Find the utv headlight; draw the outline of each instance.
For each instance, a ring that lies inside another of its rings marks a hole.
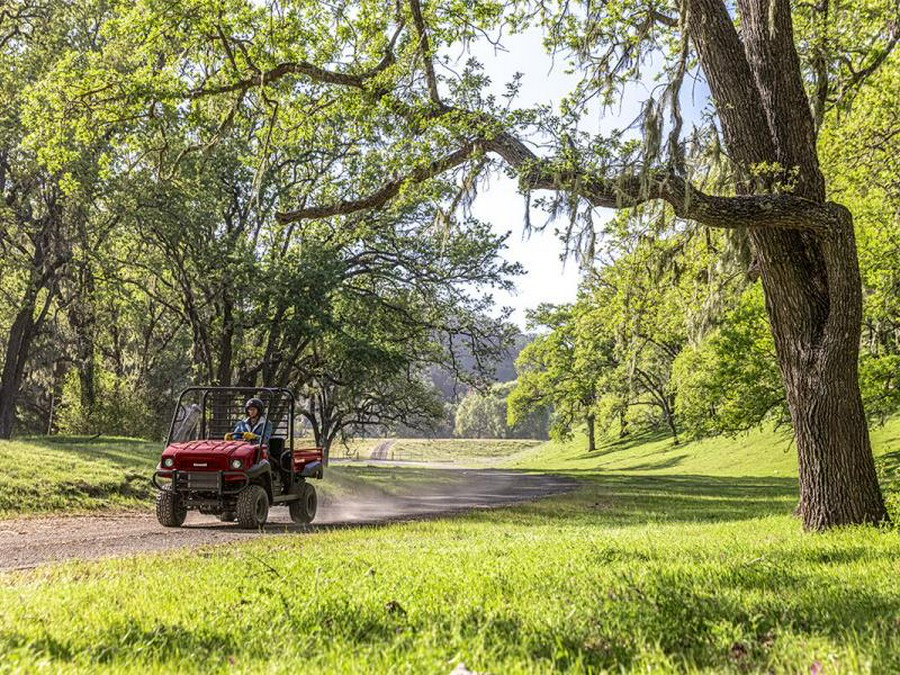
[[[163,466],[167,468],[171,468],[174,464],[174,458],[170,457],[166,457],[163,461]]]
[[[231,462],[231,467],[234,469],[241,469],[243,465],[243,463],[241,459],[233,459]]]

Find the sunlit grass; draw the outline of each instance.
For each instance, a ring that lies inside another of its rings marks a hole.
[[[0,441],[0,509],[0,518],[21,514],[36,514],[52,512],[131,508],[147,504],[153,492],[148,476],[158,460],[161,444],[126,438],[41,437],[33,439]]]
[[[764,429],[751,431],[734,437],[724,436],[681,442],[676,445],[669,434],[641,434],[620,439],[600,437],[596,452],[588,452],[586,438],[581,434],[566,442],[551,442],[524,451],[506,460],[505,466],[560,471],[616,471],[659,474],[692,474],[738,476],[794,476],[798,473],[796,449],[789,430]],[[900,418],[895,418],[880,426],[873,426],[870,430],[874,454],[879,457],[900,449]]]
[[[589,457],[576,443],[524,450],[515,459],[519,466],[564,472],[581,480],[576,492],[522,505],[432,521],[275,536],[242,544],[100,562],[72,563],[0,575],[0,671],[263,672],[380,672],[449,673],[460,661],[473,671],[496,673],[580,672],[900,673],[900,537],[896,529],[853,528],[807,535],[791,513],[798,499],[793,454],[773,432],[758,432],[737,440],[717,439],[673,447],[667,438],[634,439]],[[900,424],[895,421],[872,433],[880,470],[889,496],[898,484]],[[389,492],[393,478],[368,467],[331,474],[337,488],[347,475]],[[426,469],[403,479],[427,480]]]
[[[856,529],[806,536],[790,513],[797,495],[790,478],[734,479],[699,477],[617,475],[588,477],[576,493],[516,507],[437,521],[276,537],[248,544],[95,563],[74,563],[0,577],[0,650],[6,667],[32,671],[42,663],[48,669],[159,671],[374,672],[448,673],[460,660],[473,670],[497,673],[624,670],[808,672],[818,662],[826,672],[896,672],[900,667],[900,547],[896,532]]]

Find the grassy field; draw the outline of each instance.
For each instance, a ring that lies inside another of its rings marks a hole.
[[[377,446],[388,443],[385,459],[399,461],[436,462],[444,462],[470,466],[493,465],[525,452],[542,446],[542,441],[514,439],[358,439],[350,442],[346,445],[336,444],[333,450],[333,456],[339,458],[368,459]]]
[[[160,444],[122,438],[42,437],[38,439],[26,439],[0,442],[0,518],[26,513],[39,513],[127,508],[146,505],[154,492],[147,479],[159,458]]]
[[[448,673],[461,661],[472,671],[496,673],[581,672],[900,673],[900,540],[896,529],[853,528],[816,535],[805,534],[791,514],[798,493],[789,455],[771,433],[757,433],[731,445],[724,439],[674,447],[662,439],[607,446],[597,458],[584,456],[575,444],[524,450],[513,463],[552,468],[580,478],[582,487],[572,493],[520,506],[432,521],[278,536],[245,544],[92,563],[71,563],[0,576],[0,671],[169,672],[381,672]],[[900,424],[894,422],[874,434],[881,469],[891,481],[898,477]]]
[[[612,473],[627,475],[711,476],[734,477],[782,477],[794,479],[797,474],[796,450],[789,434],[773,430],[757,430],[735,438],[721,437],[684,442],[676,446],[669,435],[647,435],[623,439],[601,439],[594,454],[587,452],[585,439],[579,436],[567,442],[549,442],[508,457],[501,465],[510,468],[559,472],[576,476]],[[896,520],[900,521],[900,417],[871,429],[872,446],[888,505]]]

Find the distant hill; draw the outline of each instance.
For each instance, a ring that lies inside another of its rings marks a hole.
[[[516,379],[515,361],[522,349],[532,340],[533,336],[520,333],[515,336],[511,346],[503,357],[492,364],[493,372],[492,382],[508,382]],[[468,390],[469,386],[458,381],[454,373],[447,369],[439,368],[432,368],[429,374],[431,381],[441,394],[444,401],[451,404],[458,403]],[[463,352],[456,357],[463,372],[475,372],[475,361],[469,352]]]

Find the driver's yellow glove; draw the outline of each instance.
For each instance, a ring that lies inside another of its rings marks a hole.
[[[234,436],[231,432],[224,434],[224,440],[228,441],[233,440]]]
[[[244,432],[243,435],[243,440],[248,441],[252,441],[258,439],[258,435],[255,434],[251,432]]]

